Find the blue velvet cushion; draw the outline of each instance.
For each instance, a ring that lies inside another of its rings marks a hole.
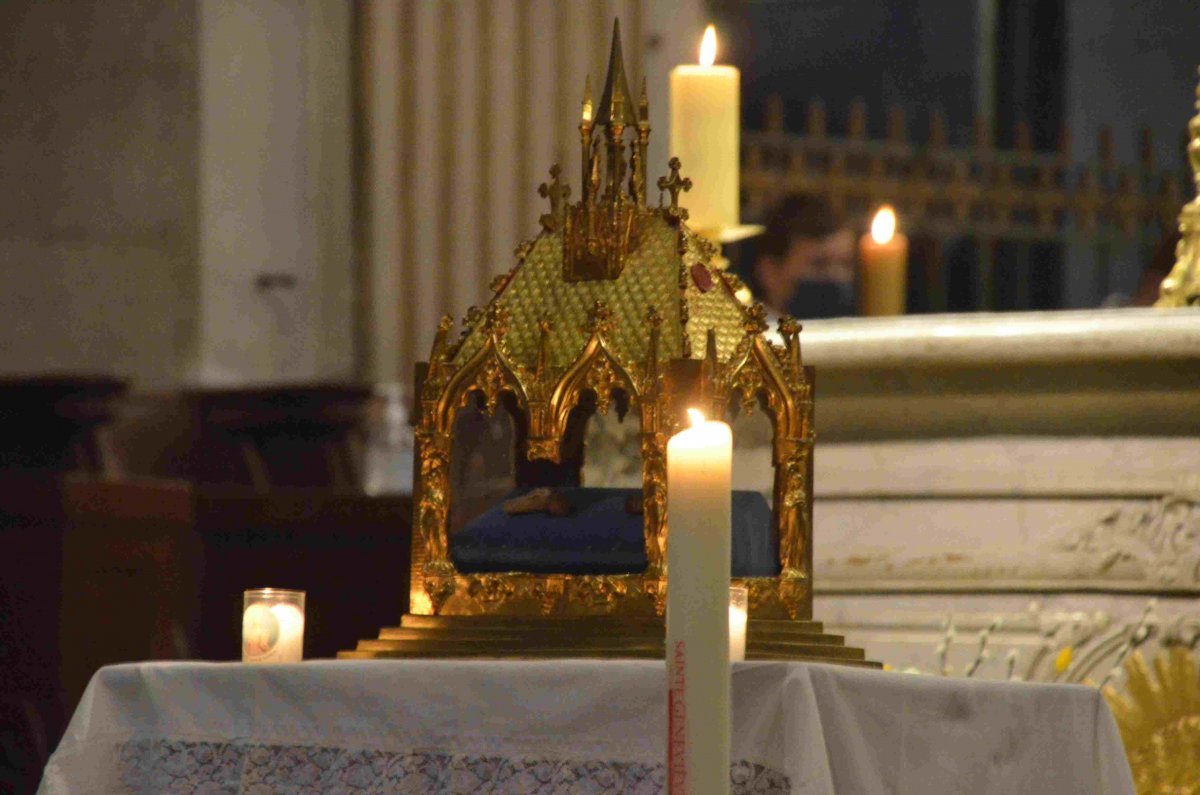
[[[628,513],[625,507],[627,498],[641,495],[640,490],[579,487],[557,489],[570,503],[572,510],[566,518],[540,513],[507,516],[501,502],[454,533],[450,542],[450,555],[459,572],[470,573],[517,571],[533,573],[596,574],[642,572],[647,565],[643,537],[643,516]],[[772,544],[771,512],[765,499],[759,492],[735,491],[732,496],[732,576],[774,576],[780,572],[777,554]],[[525,493],[530,489],[518,489],[505,496],[504,501]]]

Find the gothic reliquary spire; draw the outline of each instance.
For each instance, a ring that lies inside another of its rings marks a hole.
[[[593,104],[590,80],[586,83],[579,127],[582,195],[580,201],[567,207],[563,243],[564,277],[568,282],[617,278],[623,270],[628,252],[636,246],[640,214],[645,211],[646,151],[650,130],[648,119],[648,100],[644,89],[637,108],[626,77],[618,22],[614,21],[613,36],[606,82],[598,106]]]

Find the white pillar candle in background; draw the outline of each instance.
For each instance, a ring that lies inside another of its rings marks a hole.
[[[741,586],[731,586],[729,606],[730,657],[731,661],[744,661],[746,652],[746,637],[748,613],[748,589]]]
[[[670,155],[681,159],[681,175],[692,180],[693,188],[681,196],[680,202],[689,212],[688,225],[693,229],[714,238],[720,230],[737,226],[739,221],[740,72],[735,66],[714,65],[716,50],[715,28],[710,24],[704,35],[699,65],[678,65],[670,73]]]
[[[694,425],[670,438],[668,445],[666,650],[668,681],[668,782],[671,795],[725,794],[729,792],[731,682],[729,615],[731,556],[731,482],[732,432],[724,422],[706,421],[698,411],[689,410]]]
[[[297,663],[303,660],[304,615],[305,593],[301,591],[265,588],[248,590],[244,593],[244,605],[242,635],[242,658],[244,662],[271,663]]]
[[[903,315],[906,309],[907,285],[908,241],[906,236],[897,232],[897,218],[892,206],[883,205],[873,218],[869,234],[862,236],[859,247],[860,267],[858,277],[859,314],[866,316]]]

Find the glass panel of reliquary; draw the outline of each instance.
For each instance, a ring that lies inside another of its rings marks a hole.
[[[733,489],[743,491],[752,491],[761,493],[773,509],[774,496],[773,492],[774,472],[772,460],[772,448],[774,429],[773,421],[762,400],[756,400],[752,412],[739,405],[731,405],[725,420],[732,426],[734,443],[732,473]],[[741,403],[735,399],[734,404]]]
[[[467,405],[457,411],[452,431],[453,445],[451,450],[449,528],[451,534],[501,501],[516,485],[515,447],[516,431],[513,415],[502,401],[491,416],[485,412],[481,395],[473,394],[468,399]]]

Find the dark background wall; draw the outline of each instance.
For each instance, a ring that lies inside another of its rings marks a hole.
[[[1133,158],[1139,127],[1150,126],[1157,134],[1157,153],[1183,164],[1179,143],[1192,108],[1200,53],[1195,40],[1200,30],[1200,4],[1194,0],[908,0],[712,0],[710,7],[721,37],[721,61],[738,65],[743,74],[743,121],[748,129],[761,129],[766,98],[775,93],[784,98],[790,127],[800,127],[804,104],[813,97],[825,100],[832,132],[844,130],[849,102],[859,97],[869,103],[871,135],[883,134],[886,108],[895,104],[905,109],[916,137],[925,134],[925,112],[938,107],[947,114],[952,141],[966,141],[977,109],[997,119],[997,138],[1001,145],[1012,141],[1011,125],[1004,119],[1020,116],[1070,125],[1079,157],[1091,157],[1100,125],[1113,124],[1119,158]],[[1056,135],[1034,140],[1041,147],[1056,146]]]
[[[0,5],[0,247],[0,372],[21,374],[54,371],[137,373],[150,382],[170,381],[191,349],[198,285],[196,268],[197,158],[199,127],[195,4],[181,1],[45,3],[11,0]]]
[[[984,118],[998,147],[1012,147],[1018,121],[1029,121],[1036,149],[1055,150],[1067,128],[1074,162],[1094,162],[1100,129],[1111,125],[1118,164],[1136,164],[1141,129],[1151,130],[1156,164],[1177,171],[1187,197],[1192,189],[1183,149],[1187,119],[1193,114],[1200,52],[1200,3],[1195,0],[858,0],[713,0],[709,5],[722,40],[720,60],[738,65],[743,73],[743,122],[746,129],[762,129],[768,96],[777,95],[784,100],[786,128],[802,131],[806,104],[815,97],[824,100],[831,135],[844,134],[850,102],[860,98],[867,103],[869,136],[884,136],[889,106],[904,109],[912,141],[927,138],[929,110],[944,112],[951,144],[968,145],[976,116]],[[1136,239],[1119,239],[1100,250],[1071,244],[1032,252],[1032,275],[1040,296],[1036,308],[1083,308],[1135,294],[1146,262],[1161,234],[1152,228]],[[1008,271],[1000,268],[997,287],[1003,295]]]
[[[844,130],[849,103],[858,97],[868,102],[870,133],[882,136],[888,105],[901,105],[916,123],[914,133],[923,134],[927,109],[939,107],[948,115],[952,139],[969,132],[974,106],[977,10],[974,3],[919,0],[845,2],[841,0],[754,0],[748,1],[713,2],[714,17],[722,39],[723,60],[738,65],[743,71],[743,121],[749,129],[761,128],[766,97],[780,94],[788,110],[788,127],[797,128],[802,124],[804,103],[816,97],[825,101],[831,132]]]
[[[1118,0],[1071,0],[1067,5],[1068,50],[1067,115],[1069,123],[1079,132],[1077,155],[1085,158],[1094,154],[1095,136],[1083,134],[1103,123],[1112,123],[1118,157],[1133,157],[1138,127],[1149,126],[1156,134],[1156,156],[1163,162],[1184,163],[1183,143],[1187,119],[1193,114],[1200,52],[1200,4],[1194,0],[1140,0],[1131,3]]]

